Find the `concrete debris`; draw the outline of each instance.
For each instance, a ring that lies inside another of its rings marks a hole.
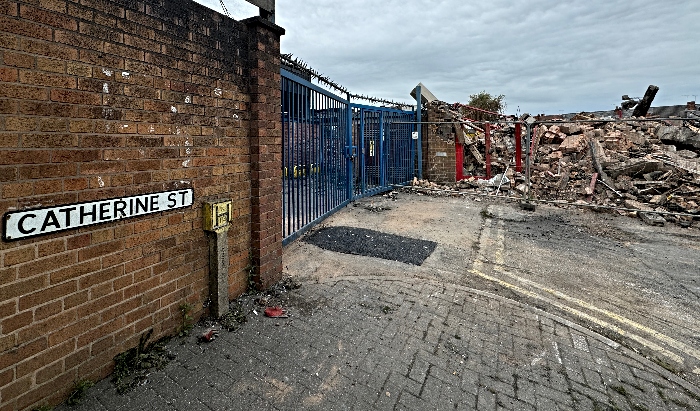
[[[645,93],[644,97],[641,100],[636,106],[632,115],[635,117],[643,117],[647,114],[656,95],[659,90],[659,87],[654,85],[650,85]]]
[[[636,211],[637,216],[644,222],[649,225],[657,226],[661,226],[665,225],[665,219],[658,214],[653,212],[654,210],[646,205],[639,202],[633,200],[627,199],[624,204],[628,208],[634,209],[640,211]]]
[[[575,153],[581,151],[586,145],[586,139],[587,137],[581,134],[576,135],[572,135],[565,137],[557,150],[563,154],[568,154]]]
[[[421,104],[425,104],[430,103],[434,101],[438,101],[437,97],[421,82],[411,91],[410,95],[416,100],[416,89],[421,86]]]
[[[464,174],[473,176],[452,184],[440,185],[431,182],[415,180],[413,186],[438,190],[450,190],[463,193],[473,191],[495,195],[499,192],[516,197],[528,195],[531,199],[561,201],[640,210],[635,214],[648,224],[661,225],[665,220],[686,227],[694,220],[700,220],[700,130],[691,120],[680,118],[676,120],[640,121],[633,118],[629,121],[611,122],[595,122],[597,118],[583,114],[575,116],[589,121],[579,123],[563,121],[559,124],[537,125],[533,128],[530,188],[524,173],[515,172],[514,128],[510,123],[500,121],[491,131],[491,169],[493,178],[484,181],[483,164],[485,156],[472,156],[469,146],[480,153],[485,153],[485,132],[473,123],[465,122],[473,138],[464,138]],[[445,117],[458,122],[459,114],[445,107]],[[526,135],[524,126],[522,140],[523,153],[522,164],[525,165]],[[685,214],[681,217],[670,213]]]
[[[637,214],[639,215],[639,216],[642,221],[649,225],[656,226],[664,226],[666,221],[663,217],[655,213],[649,213],[641,212]]]
[[[686,127],[669,126],[663,125],[656,130],[656,137],[663,142],[670,144],[677,144],[681,146],[690,146],[696,149],[700,149],[700,133],[697,127],[690,125]]]
[[[510,180],[503,174],[499,174],[488,180],[484,180],[478,179],[474,182],[480,187],[499,187],[504,188],[506,192],[509,186]]]
[[[659,171],[664,169],[664,165],[661,161],[651,160],[644,158],[634,158],[622,163],[612,164],[607,167],[608,173],[612,178],[616,178],[622,175],[630,176],[641,175],[652,172]]]
[[[642,211],[646,211],[648,212],[653,211],[653,209],[637,201],[629,199],[625,199],[624,202],[625,207],[628,208]]]
[[[541,144],[533,159],[532,194],[533,198],[574,202],[583,200],[590,204],[624,207],[644,211],[637,213],[647,224],[660,225],[664,220],[680,224],[681,218],[674,216],[657,214],[669,212],[700,215],[698,208],[700,201],[700,164],[697,147],[687,144],[671,145],[669,139],[659,139],[659,130],[664,129],[665,135],[683,136],[690,135],[688,126],[681,121],[665,122],[632,121],[616,123],[592,123],[579,124],[579,139],[570,139],[569,135],[557,146],[550,144]],[[593,173],[598,173],[597,180],[603,184],[591,185]],[[552,133],[558,131],[551,126],[547,130]],[[559,125],[558,132],[564,129]]]

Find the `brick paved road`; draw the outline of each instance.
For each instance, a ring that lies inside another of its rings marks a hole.
[[[371,409],[550,410],[700,410],[700,391],[640,356],[600,336],[561,319],[501,297],[433,280],[379,274],[364,276],[348,276],[304,281],[302,287],[288,294],[290,318],[277,320],[253,315],[239,331],[222,333],[213,343],[197,345],[194,336],[169,344],[178,357],[163,370],[151,373],[148,383],[123,396],[118,396],[107,379],[95,386],[77,410],[222,410]]]

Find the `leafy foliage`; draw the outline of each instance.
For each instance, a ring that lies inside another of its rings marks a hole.
[[[470,99],[468,105],[474,107],[489,111],[501,113],[506,108],[505,97],[504,95],[493,96],[485,91],[482,91],[476,94],[470,95]]]
[[[178,336],[183,337],[188,336],[193,327],[194,319],[191,314],[194,308],[191,304],[187,303],[183,303],[178,306],[182,316],[182,321],[180,326],[178,330]]]
[[[497,120],[506,108],[506,97],[502,94],[495,96],[490,94],[484,91],[469,96],[469,102],[465,105],[456,102],[452,107],[453,110],[458,110],[462,115],[471,120],[480,121],[493,121]]]

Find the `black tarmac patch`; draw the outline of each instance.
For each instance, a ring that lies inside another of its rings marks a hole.
[[[365,256],[386,259],[419,266],[430,256],[437,246],[437,242],[415,239],[366,229],[342,226],[338,226],[322,228],[312,233],[303,240],[308,243],[326,250],[348,254]]]

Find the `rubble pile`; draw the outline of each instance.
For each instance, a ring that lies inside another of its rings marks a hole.
[[[634,118],[629,121],[599,120],[579,114],[571,120],[536,126],[533,132],[531,170],[531,192],[528,193],[523,158],[523,174],[514,171],[514,136],[512,124],[505,123],[491,134],[491,159],[493,179],[488,180],[472,177],[451,185],[453,190],[465,191],[472,190],[521,197],[528,194],[530,198],[540,200],[553,200],[592,205],[599,205],[638,210],[637,214],[650,224],[662,224],[666,220],[685,226],[691,225],[693,217],[666,215],[667,212],[700,216],[700,129],[697,123],[689,119],[646,121]],[[476,138],[471,140],[475,150],[484,153],[484,130],[475,130]],[[475,175],[468,167],[480,160],[465,147],[465,174]],[[432,183],[415,180],[413,186],[437,189],[447,189]],[[523,127],[523,151],[527,151]]]
[[[642,209],[634,204],[639,202],[656,211],[668,211],[695,214],[700,214],[699,204],[700,184],[700,162],[698,158],[698,149],[687,143],[700,136],[689,123],[673,125],[662,122],[621,122],[550,125],[537,127],[534,134],[532,175],[532,195],[537,198],[587,202],[597,204],[626,204],[629,208]]]
[[[700,215],[700,161],[698,157],[699,150],[689,143],[694,138],[700,141],[697,131],[693,131],[694,126],[680,124],[674,125],[663,122],[632,121],[597,124],[579,124],[573,123],[538,127],[534,134],[534,148],[531,181],[533,198],[551,200],[582,201],[593,204],[618,205],[643,211],[674,212]]]
[[[442,124],[429,124],[429,135],[439,135],[449,141],[457,141],[464,146],[464,175],[481,176],[486,176],[486,161],[484,156],[486,143],[484,126],[484,122],[477,122],[466,117],[459,109],[459,103],[451,105],[441,101],[434,101],[428,104],[429,111],[439,113],[442,118]],[[515,126],[513,122],[493,122],[490,126],[491,141],[495,144],[491,148],[492,155],[491,164],[499,172],[503,172],[511,160],[514,160],[515,152]],[[493,134],[498,135],[495,139]]]

